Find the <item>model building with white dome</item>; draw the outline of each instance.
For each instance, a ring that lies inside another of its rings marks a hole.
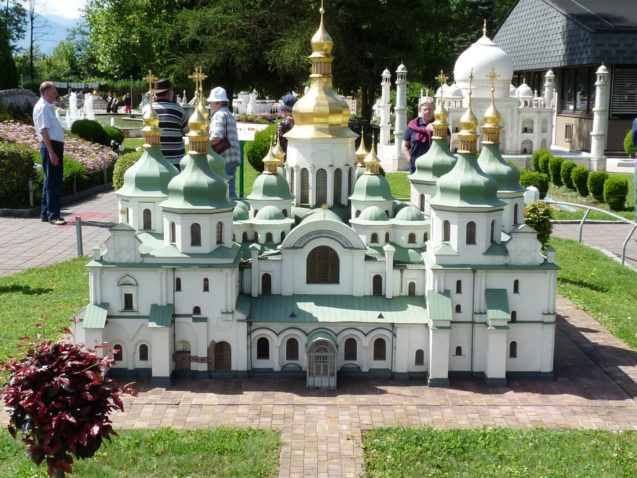
[[[556,267],[552,250],[542,255],[535,231],[522,223],[523,195],[517,170],[503,161],[498,144],[503,119],[496,106],[497,80],[468,76],[466,109],[459,123],[457,158],[450,153],[446,141],[449,114],[442,101],[438,101],[433,144],[428,153],[417,160],[417,171],[409,177],[417,194],[412,204],[396,201],[380,168],[374,145],[368,153],[363,144],[355,151],[356,134],[348,128],[349,106],[332,88],[332,40],[324,27],[322,6],[321,23],[312,40],[310,89],[294,106],[295,127],[288,133],[287,161],[283,164],[281,150],[271,150],[264,162],[264,169],[246,200],[229,201],[222,159],[208,147],[207,123],[200,102],[190,119],[190,149],[177,171],[160,153],[158,120],[151,107],[144,115],[144,154],[125,174],[123,187],[118,191],[120,218],[103,247],[95,246],[89,267],[90,304],[81,312],[75,338],[90,345],[107,341],[115,351],[114,374],[151,378],[154,383],[165,384],[175,377],[303,376],[308,387],[335,388],[338,377],[361,376],[402,379],[425,378],[431,386],[446,386],[454,376],[476,377],[501,387],[509,376],[552,378],[555,328]],[[481,133],[471,103],[472,80],[492,92]],[[476,148],[482,136],[482,151]]]

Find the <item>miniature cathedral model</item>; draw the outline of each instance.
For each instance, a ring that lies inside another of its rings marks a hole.
[[[355,152],[356,134],[348,128],[349,108],[332,88],[332,39],[325,29],[322,5],[319,29],[312,38],[310,89],[293,107],[295,126],[288,134],[287,162],[279,149],[270,148],[263,169],[246,200],[230,201],[222,159],[210,149],[201,85],[205,75],[198,69],[194,75],[197,107],[190,118],[190,148],[177,169],[165,160],[159,148],[158,119],[151,106],[144,111],[144,153],[126,173],[123,187],[117,191],[121,216],[103,247],[95,246],[89,268],[90,303],[80,314],[74,337],[90,346],[107,340],[116,352],[112,374],[151,378],[154,383],[165,384],[175,377],[299,376],[305,379],[308,387],[336,388],[338,377],[358,376],[426,379],[431,386],[446,386],[454,376],[478,377],[493,385],[504,385],[510,376],[552,378],[555,326],[556,267],[552,249],[542,255],[535,231],[522,223],[523,195],[517,170],[503,161],[498,147],[502,121],[493,95],[496,72],[482,79],[491,82],[491,103],[484,117],[482,151],[478,154],[478,120],[472,110],[470,73],[467,107],[460,121],[458,157],[451,154],[447,142],[448,116],[443,96],[439,97],[432,148],[416,162],[411,202],[397,202],[380,170],[374,140],[368,151],[363,142]]]

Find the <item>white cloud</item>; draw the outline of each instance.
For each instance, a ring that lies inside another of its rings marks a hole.
[[[80,8],[83,8],[86,4],[88,0],[38,0],[36,4],[36,11],[44,16],[51,15],[56,15],[67,18],[79,18],[81,15]]]

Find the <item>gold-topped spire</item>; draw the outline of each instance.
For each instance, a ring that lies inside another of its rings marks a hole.
[[[283,165],[285,161],[285,157],[286,153],[281,146],[280,135],[278,130],[277,129],[276,136],[276,146],[274,147],[273,154],[274,156],[277,160],[277,167],[283,166]]]
[[[201,85],[203,81],[207,76],[202,71],[200,67],[196,67],[194,73],[187,77],[191,79],[195,82],[195,107],[193,112],[188,121],[190,132],[186,135],[189,139],[189,154],[207,154],[208,150],[208,131],[209,127],[207,119],[207,111],[202,103],[202,90]]]
[[[470,153],[475,153],[477,150],[477,139],[479,135],[476,130],[478,124],[478,120],[475,116],[472,110],[471,98],[472,94],[471,90],[473,78],[473,70],[472,68],[469,78],[468,105],[467,110],[460,120],[460,122],[462,129],[458,134],[460,145],[459,152]]]
[[[325,29],[324,22],[324,15],[325,11],[323,3],[323,0],[321,2],[321,6],[319,10],[321,17],[319,28],[312,38],[311,42],[313,53],[323,54],[326,55],[330,55],[333,47],[333,41],[331,37]]]
[[[267,154],[262,160],[264,167],[264,174],[278,174],[278,168],[279,162],[275,155],[273,149],[273,139],[271,136],[270,146]]]
[[[485,76],[491,81],[491,103],[485,113],[483,130],[484,134],[483,143],[498,143],[500,134],[502,128],[500,124],[501,116],[495,105],[495,81],[500,75],[496,73],[493,66],[491,72]]]
[[[371,150],[365,159],[364,162],[366,170],[365,174],[369,174],[378,175],[379,171],[380,161],[376,154],[375,141],[375,133],[373,133],[372,140]]]
[[[358,166],[360,166],[364,167],[364,161],[369,152],[366,148],[364,138],[364,130],[365,129],[361,128],[361,140],[358,148],[355,153],[355,155],[357,162]]]
[[[487,21],[485,17],[483,25],[483,36],[486,37],[487,37]]]
[[[440,138],[446,138],[448,127],[448,123],[447,123],[449,114],[444,105],[444,87],[448,78],[444,73],[442,69],[436,78],[440,84],[440,96],[438,100],[438,104],[434,112],[434,116],[435,120],[432,125],[434,130],[433,137]]]
[[[160,118],[152,106],[152,86],[157,77],[153,75],[151,70],[149,69],[148,74],[142,79],[148,82],[149,86],[150,103],[147,106],[143,111],[143,120],[144,126],[142,130],[144,141],[143,147],[147,148],[153,146],[160,146],[160,135],[161,131],[159,127]]]

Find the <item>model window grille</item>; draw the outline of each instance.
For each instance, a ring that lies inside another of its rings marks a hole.
[[[301,171],[301,197],[300,201],[305,204],[309,203],[309,171],[304,167]]]
[[[382,294],[382,276],[378,274],[373,276],[373,295],[377,296],[381,296]]]
[[[253,238],[254,242],[258,242],[258,232],[255,231],[254,233],[254,237]]]
[[[294,194],[294,189],[295,185],[294,180],[295,182],[295,173],[293,169],[291,171],[289,183],[290,187],[290,190],[291,194]]]
[[[208,292],[209,290],[209,280],[208,278],[204,278],[203,281],[203,290],[204,292]]]
[[[513,223],[514,225],[518,225],[519,224],[518,217],[518,205],[516,204],[514,205],[513,214]]]
[[[169,232],[169,242],[171,243],[175,243],[176,241],[176,227],[175,223],[171,221],[170,223]]]
[[[425,232],[423,235],[423,241],[426,243],[428,240],[428,234]]]
[[[267,232],[265,242],[273,242],[273,236],[271,232]]]
[[[284,231],[282,231],[280,235],[280,241],[283,242],[285,238],[285,236],[286,236]]]
[[[450,240],[450,222],[446,219],[443,224],[443,242],[449,242]]]
[[[373,348],[373,360],[381,361],[386,360],[386,344],[385,339],[379,338],[374,341]]]
[[[116,344],[113,348],[114,360],[117,362],[121,362],[123,359],[123,350],[121,345],[120,344]]]
[[[181,280],[180,278],[176,278],[175,281],[175,290],[177,291],[181,291],[182,289]]]
[[[517,322],[517,313],[516,311],[512,311],[511,314],[511,322],[513,323]]]
[[[340,204],[341,202],[342,177],[342,173],[341,169],[336,169],[334,172],[334,180],[333,203],[336,204]]]
[[[283,216],[287,218],[288,217],[288,213],[287,209],[283,209],[282,212]]]
[[[217,222],[216,227],[216,244],[222,244],[223,242],[223,223],[221,222]]]
[[[248,241],[248,236],[247,232],[244,231],[242,234],[242,242],[244,242],[244,243]]]
[[[462,282],[461,280],[457,280],[456,283],[456,292],[457,294],[461,294],[462,292]]]
[[[519,280],[515,279],[513,285],[513,293],[515,294],[519,294]]]
[[[269,340],[266,338],[262,337],[257,340],[257,359],[260,360],[266,360],[270,358],[269,355]]]
[[[408,285],[408,295],[411,296],[415,296],[416,294],[416,286],[415,282],[410,282]]]
[[[408,243],[411,244],[415,244],[416,242],[416,237],[415,233],[410,233],[408,236]]]
[[[272,293],[272,286],[271,275],[267,273],[262,275],[262,294],[264,295],[268,295]]]
[[[512,341],[510,344],[509,353],[509,357],[512,358],[517,358],[517,343],[516,341]]]
[[[495,221],[491,221],[490,228],[490,242],[493,243],[495,239]]]
[[[289,338],[286,343],[286,360],[292,361],[293,360],[295,361],[299,359],[299,344],[297,338]]]
[[[308,254],[306,262],[306,283],[339,283],[339,278],[340,266],[338,254],[333,249],[328,246],[320,246],[315,248]]]
[[[360,210],[356,210],[355,215],[356,219],[357,218],[360,216],[361,212]]]
[[[373,243],[378,243],[378,234],[376,233],[372,233],[371,236],[370,242]]]
[[[418,349],[415,354],[415,365],[420,366],[424,365],[424,352],[422,349]]]
[[[321,205],[327,203],[327,173],[325,169],[318,169],[316,173],[316,204]]]
[[[472,221],[471,221],[467,223],[466,230],[466,244],[471,245],[477,244],[476,243],[476,224]]]
[[[196,307],[193,307],[192,315],[201,315],[201,308],[198,306],[194,306]]]
[[[456,313],[460,313],[462,312],[462,308],[460,304],[457,304],[455,307],[455,311]]]
[[[144,344],[139,345],[139,360],[142,361],[148,361],[149,352],[148,345]]]
[[[191,226],[191,246],[201,246],[201,226],[197,223],[193,223]]]
[[[351,195],[352,193],[352,168],[349,168],[348,171],[348,195]]]
[[[389,243],[390,241],[390,236],[389,232],[386,232],[385,235],[385,243]]]
[[[133,295],[132,293],[124,293],[124,310],[134,310]]]
[[[353,361],[357,360],[357,341],[353,338],[349,338],[345,341],[344,352],[344,360],[349,361]]]
[[[422,212],[424,212],[425,206],[425,198],[424,194],[420,194],[419,199],[419,210]]]
[[[152,217],[151,210],[147,208],[143,210],[143,229],[147,230],[152,228]]]
[[[461,346],[457,346],[455,349],[455,356],[462,356],[462,348]]]

